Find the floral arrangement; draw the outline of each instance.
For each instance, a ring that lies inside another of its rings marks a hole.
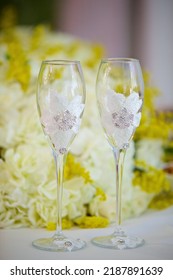
[[[104,56],[104,49],[101,45],[81,41],[69,35],[53,32],[44,26],[33,27],[22,27],[4,28],[0,34],[0,163],[0,228],[17,227],[46,227],[54,230],[56,218],[56,184],[54,164],[50,149],[41,129],[37,111],[35,97],[37,77],[41,62],[45,59],[76,59],[81,61],[87,88],[87,102],[81,128],[72,145],[67,161],[64,174],[65,179],[63,197],[63,227],[68,228],[74,225],[82,227],[103,227],[113,220],[115,215],[115,170],[113,156],[103,133],[98,116],[95,95],[95,79],[100,59]],[[151,86],[148,74],[144,74],[145,84],[145,101],[141,124],[136,132],[135,137],[128,150],[125,161],[122,195],[124,219],[142,214],[149,207],[160,209],[173,204],[173,193],[167,173],[163,168],[163,160],[167,160],[165,150],[173,151],[173,144],[171,133],[173,126],[169,120],[173,117],[170,113],[156,113],[154,106],[154,98],[159,92]]]

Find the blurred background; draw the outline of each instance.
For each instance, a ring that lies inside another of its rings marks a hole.
[[[0,0],[0,18],[6,9],[10,7],[15,11],[16,16],[15,20],[18,25],[36,25],[42,23],[50,25],[52,29],[79,37],[84,40],[97,42],[105,45],[107,57],[134,57],[140,60],[142,68],[150,73],[154,84],[159,88],[162,94],[158,99],[156,104],[157,108],[167,110],[173,110],[173,17],[173,0]]]

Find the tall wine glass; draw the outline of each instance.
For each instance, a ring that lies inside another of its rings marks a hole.
[[[135,59],[113,58],[102,60],[99,67],[96,85],[96,90],[98,106],[102,125],[107,139],[112,149],[115,161],[116,169],[116,226],[114,231],[111,235],[92,238],[92,243],[99,246],[108,248],[119,249],[123,249],[134,248],[142,245],[144,241],[142,238],[134,236],[128,236],[121,227],[121,186],[123,170],[123,165],[125,154],[130,142],[132,139],[136,129],[139,125],[141,117],[141,112],[143,100],[143,94],[144,90],[142,72],[140,66],[139,61]]]
[[[75,240],[64,235],[62,231],[62,205],[63,183],[64,166],[67,153],[72,142],[78,132],[81,122],[81,118],[84,110],[85,98],[85,87],[82,70],[79,61],[57,60],[48,60],[42,62],[38,78],[37,102],[40,119],[44,134],[45,134],[52,151],[55,163],[57,183],[57,226],[55,234],[52,237],[35,240],[32,244],[39,249],[53,251],[73,251],[85,247],[86,243],[79,239]]]

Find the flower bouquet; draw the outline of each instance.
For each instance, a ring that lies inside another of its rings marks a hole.
[[[114,160],[111,151],[103,134],[98,115],[95,94],[95,80],[98,64],[105,52],[102,46],[93,43],[85,42],[66,34],[53,32],[44,26],[38,26],[34,28],[28,27],[20,27],[6,28],[0,32],[0,162],[0,228],[29,227],[46,227],[54,230],[56,218],[56,182],[51,151],[43,135],[38,118],[35,99],[37,76],[41,61],[45,59],[75,59],[80,60],[83,68],[86,83],[87,97],[86,107],[80,131],[73,144],[68,157],[64,175],[65,177],[62,214],[63,218],[63,227],[68,228],[74,225],[82,227],[105,227],[113,220],[115,213],[115,195]],[[171,132],[173,128],[171,121],[172,113],[157,113],[154,106],[154,99],[159,91],[151,86],[148,74],[144,74],[145,86],[145,102],[141,124],[137,130],[134,140],[128,150],[125,162],[123,182],[123,215],[124,219],[142,214],[150,207],[160,209],[173,204],[173,193],[164,161],[173,159],[169,156],[173,149],[173,142]]]

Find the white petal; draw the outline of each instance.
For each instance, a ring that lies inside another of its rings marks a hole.
[[[51,90],[49,94],[49,105],[50,103],[49,107],[50,113],[51,111],[54,115],[55,114],[62,111],[67,108],[68,104],[68,102],[67,98],[66,98],[58,93],[58,92]]]
[[[114,126],[112,122],[112,117],[110,113],[106,111],[105,110],[101,116],[102,125],[105,130],[106,130],[107,134],[113,134],[114,130]]]
[[[56,132],[54,135],[51,135],[51,139],[53,143],[54,144],[57,151],[58,153],[59,149],[64,148],[68,148],[69,145],[71,141],[74,136],[74,133],[71,131],[65,131],[67,132],[61,131],[61,133]]]
[[[84,109],[84,105],[85,106],[82,102],[82,97],[80,96],[75,96],[71,102],[69,103],[68,108],[68,109],[72,115],[76,115],[74,116],[79,117]]]
[[[45,111],[43,115],[41,117],[41,122],[44,128],[45,133],[49,135],[53,133],[56,129],[56,122],[54,120],[52,115],[47,111]]]
[[[77,134],[79,130],[81,124],[81,120],[79,117],[76,121],[76,123],[73,127],[72,129],[75,134]]]
[[[50,123],[52,119],[52,117],[49,111],[48,110],[44,110],[42,115],[40,119],[41,119],[41,123],[44,125],[46,125]]]
[[[141,107],[142,105],[142,99],[139,98],[139,94],[135,92],[132,92],[126,99],[126,108],[129,112],[129,110],[133,113],[137,113]]]
[[[117,93],[114,91],[109,89],[107,92],[106,98],[107,100],[107,105],[108,107],[110,112],[117,112],[122,108],[125,101],[125,98],[123,94]]]
[[[133,122],[133,124],[136,128],[137,127],[139,126],[141,118],[141,113],[137,113],[139,114],[135,114]]]
[[[124,129],[120,129],[116,128],[115,127],[113,136],[116,141],[118,147],[121,148],[122,148],[124,144],[128,143],[133,134],[134,130],[132,126],[128,127],[130,128]]]

